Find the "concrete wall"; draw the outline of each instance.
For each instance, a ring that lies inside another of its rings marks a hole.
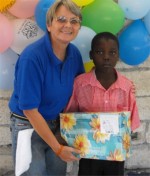
[[[129,169],[150,169],[150,89],[150,58],[148,58],[144,63],[137,66],[132,67],[125,64],[121,62],[118,63],[117,67],[120,72],[125,75],[135,83],[136,89],[137,104],[138,104],[141,122],[141,126],[137,131],[137,133],[133,136],[132,143],[132,157],[127,160],[126,163],[126,168]],[[11,138],[10,129],[9,124],[10,126],[10,121],[9,117],[10,117],[8,106],[8,101],[12,92],[13,91],[6,91],[0,90],[0,159],[0,175],[2,170],[6,170],[8,171],[12,169],[13,169],[12,163],[11,150]],[[77,171],[78,163],[75,163],[73,168],[73,164],[68,164],[68,175],[76,175]],[[7,14],[5,15],[9,18],[15,18]]]
[[[139,110],[141,122],[141,126],[137,131],[137,133],[133,136],[132,143],[132,157],[129,158],[126,162],[126,168],[129,169],[150,169],[150,89],[149,91],[150,85],[150,58],[148,58],[144,63],[138,66],[129,66],[119,61],[117,67],[120,72],[125,75],[135,83],[136,88],[136,92],[137,102]],[[12,168],[12,161],[10,149],[11,149],[11,143],[10,126],[9,128],[10,121],[9,116],[8,101],[10,97],[11,93],[11,91],[4,91],[0,90],[0,150],[0,157],[4,156],[3,157],[7,162],[7,164],[3,165],[0,162],[0,169],[7,169],[8,167]],[[74,168],[72,164],[68,164],[68,175],[75,175],[77,172],[78,163],[74,163]],[[8,149],[9,147],[9,152],[5,149]],[[1,167],[5,167],[6,168],[1,168]]]

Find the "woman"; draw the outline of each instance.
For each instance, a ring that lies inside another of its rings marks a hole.
[[[78,160],[71,152],[80,153],[80,151],[71,147],[61,145],[62,140],[59,134],[59,113],[62,112],[68,101],[72,93],[74,78],[78,75],[84,72],[84,69],[81,55],[76,47],[70,43],[77,35],[81,26],[81,15],[80,10],[71,0],[57,0],[50,8],[47,13],[47,31],[44,37],[27,47],[22,53],[16,65],[14,86],[14,90],[9,103],[9,107],[12,113],[11,112],[12,145],[14,161],[16,164],[16,175],[66,175],[66,162]],[[27,137],[27,132],[31,139],[28,145],[31,143],[30,151],[32,156],[28,157],[28,162],[25,164],[26,156],[30,155],[25,151],[27,147],[23,144],[25,141],[25,134]],[[16,154],[20,151],[24,154],[25,158],[21,158],[21,154]],[[19,166],[23,161],[23,165]],[[17,142],[22,139],[22,142]]]

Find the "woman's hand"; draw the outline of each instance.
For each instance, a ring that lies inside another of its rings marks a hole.
[[[76,161],[80,160],[80,159],[74,156],[73,153],[79,154],[82,152],[80,150],[70,147],[66,146],[63,146],[64,147],[61,146],[59,147],[63,147],[61,149],[60,153],[58,155],[63,161],[68,162],[72,161]]]

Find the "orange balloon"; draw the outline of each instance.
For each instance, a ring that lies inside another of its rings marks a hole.
[[[9,8],[14,4],[16,0],[0,0],[0,12],[4,12],[5,11]]]

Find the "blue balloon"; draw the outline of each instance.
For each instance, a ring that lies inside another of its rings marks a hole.
[[[0,55],[0,89],[3,90],[12,90],[13,88],[14,77],[15,67],[16,61],[17,63],[18,56],[15,52],[10,49],[7,50],[1,54]]]
[[[35,15],[34,13],[35,20],[38,26],[44,31],[46,31],[47,27],[46,29],[46,15],[47,11],[52,5],[55,1],[56,0],[40,0],[37,5],[35,9]]]
[[[144,23],[150,35],[150,9],[149,11],[145,17],[144,18]]]
[[[136,20],[121,32],[118,38],[119,38],[120,48],[120,59],[125,63],[129,65],[138,65],[145,61],[148,57],[150,53],[150,37],[142,20]]]

